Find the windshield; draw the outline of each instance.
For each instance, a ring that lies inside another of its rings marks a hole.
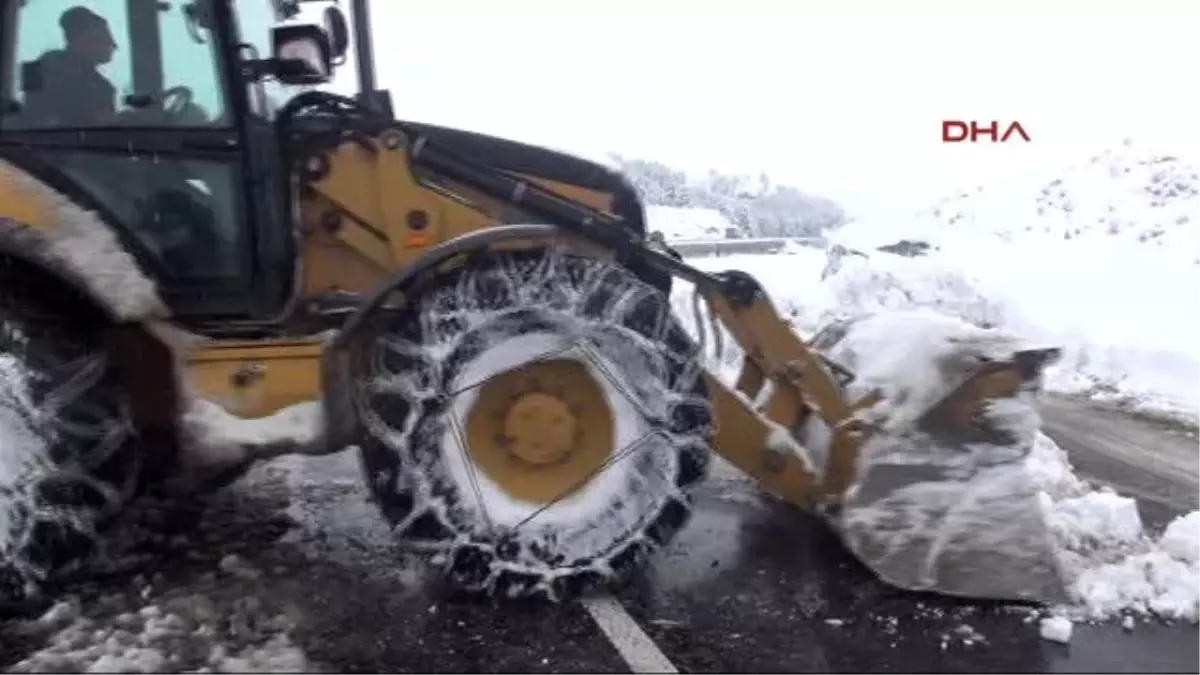
[[[197,21],[195,3],[163,3],[150,0],[29,0],[17,12],[12,45],[15,53],[4,79],[9,103],[3,123],[8,128],[36,129],[130,125],[145,126],[209,126],[227,124],[226,99],[216,47],[203,21]]]

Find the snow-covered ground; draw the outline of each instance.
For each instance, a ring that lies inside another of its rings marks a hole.
[[[1031,344],[1064,347],[1064,358],[1047,372],[1047,389],[1115,400],[1135,409],[1157,412],[1195,422],[1200,404],[1200,317],[1194,292],[1200,277],[1200,183],[1196,166],[1177,159],[1127,146],[1069,170],[1056,179],[978,189],[942,202],[928,212],[887,222],[855,222],[829,238],[866,257],[797,248],[778,255],[744,255],[691,261],[709,270],[741,269],[755,274],[802,335],[828,319],[885,309],[932,309],[981,325],[1005,329],[1027,338]],[[1157,538],[1145,531],[1134,500],[1092,487],[1076,476],[1063,449],[1041,434],[1030,462],[1031,476],[1039,486],[1068,576],[1074,605],[1060,611],[1076,619],[1103,619],[1127,614],[1153,615],[1196,621],[1200,599],[1200,514],[1193,512],[1175,520]],[[880,252],[876,247],[905,239],[925,241],[933,247],[927,256],[908,258]],[[673,302],[681,316],[692,317],[690,287],[680,283]],[[736,350],[728,350],[723,365],[736,364]]]

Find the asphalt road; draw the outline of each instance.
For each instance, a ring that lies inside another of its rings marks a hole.
[[[1200,509],[1200,456],[1196,430],[1180,424],[1125,413],[1114,407],[1056,396],[1046,398],[1043,406],[1044,432],[1070,453],[1072,462],[1080,473],[1111,486],[1119,492],[1138,499],[1144,521],[1159,522],[1170,513]]]
[[[720,468],[700,492],[695,519],[635,584],[607,595],[561,604],[486,603],[455,597],[396,549],[372,507],[364,501],[355,456],[348,454],[315,460],[289,458],[261,468],[199,510],[148,511],[142,518],[157,537],[126,551],[105,577],[73,584],[64,591],[81,602],[62,617],[0,623],[0,670],[59,672],[94,664],[99,653],[128,653],[123,661],[108,659],[98,670],[244,671],[249,669],[338,672],[1198,672],[1197,626],[1144,622],[1127,631],[1117,623],[1078,625],[1068,646],[1042,640],[1027,610],[902,593],[873,580],[807,514],[766,498],[732,469]],[[1142,495],[1160,519],[1196,505],[1196,440],[1180,430],[1066,401],[1048,407],[1047,431],[1068,449],[1081,472]]]

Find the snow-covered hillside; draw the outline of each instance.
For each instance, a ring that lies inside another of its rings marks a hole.
[[[707,239],[734,236],[743,238],[810,237],[845,222],[845,214],[837,204],[828,199],[805,193],[794,187],[776,183],[764,173],[756,175],[740,175],[711,170],[703,174],[676,169],[657,162],[625,158],[612,154],[606,162],[630,181],[646,204],[652,207],[675,207],[685,210],[693,208],[718,212],[729,224],[729,228],[714,236],[697,237]]]
[[[876,254],[870,263],[854,257],[846,267],[858,270],[835,282],[843,286],[896,286],[927,296],[930,290],[911,290],[945,281],[944,269],[953,269],[994,307],[993,319],[1032,337],[1066,347],[1065,359],[1051,372],[1051,388],[1109,398],[1144,409],[1156,409],[1195,420],[1200,403],[1200,314],[1195,290],[1200,280],[1200,170],[1194,162],[1128,144],[1047,178],[1041,177],[961,192],[922,213],[901,216],[889,221],[856,221],[829,235],[831,239],[863,252],[902,238],[925,240],[938,248],[927,258],[897,261]]]
[[[1042,235],[1065,240],[1082,237],[1113,237],[1125,243],[1143,243],[1165,248],[1174,245],[1194,245],[1198,240],[1200,210],[1200,166],[1177,156],[1140,147],[1130,142],[1120,148],[1102,152],[1085,163],[1067,169],[1051,179],[1032,178],[1018,183],[962,191],[938,202],[923,216],[952,229],[979,234],[985,233],[1007,241],[1031,235]]]

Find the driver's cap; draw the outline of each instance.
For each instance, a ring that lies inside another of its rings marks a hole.
[[[75,6],[62,13],[59,20],[60,26],[68,40],[72,40],[85,32],[98,26],[107,26],[107,20],[102,16],[83,6]]]

